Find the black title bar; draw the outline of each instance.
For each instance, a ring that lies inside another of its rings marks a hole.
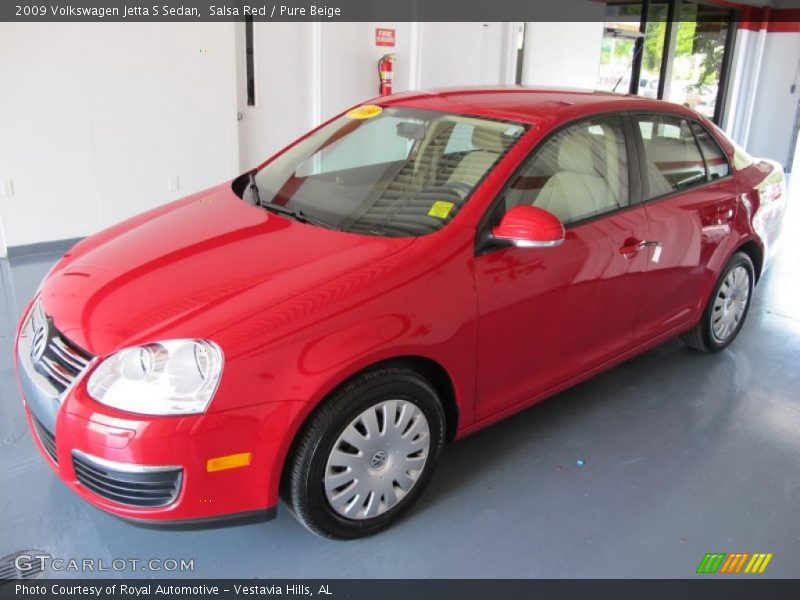
[[[732,600],[766,598],[772,600],[797,599],[798,581],[754,578],[730,578],[710,575],[703,579],[685,580],[251,580],[128,580],[122,579],[38,580],[8,581],[0,583],[0,600],[35,598],[46,600],[85,600],[92,597],[107,600],[145,600],[191,598],[195,600],[225,600],[275,597],[288,600],[440,600],[453,597],[459,600],[514,599],[580,599],[603,600],[607,599],[688,600]]]
[[[606,3],[594,0],[316,0],[149,0],[1,0],[0,5],[0,21],[52,22],[103,21],[129,22],[166,21],[178,22],[241,21],[248,17],[261,21],[296,21],[339,22],[356,21],[411,22],[415,21],[442,22],[467,22],[528,21],[551,22],[574,21],[603,21]],[[624,16],[631,12],[622,10],[615,20],[638,20],[638,16]],[[794,11],[772,11],[773,17],[780,18]],[[787,0],[788,3],[800,5],[800,0]]]

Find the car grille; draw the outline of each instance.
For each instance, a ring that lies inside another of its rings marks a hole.
[[[50,380],[61,393],[69,387],[78,375],[82,373],[88,365],[92,357],[73,344],[57,331],[54,330],[44,354],[36,368]]]
[[[31,344],[34,352],[38,346],[43,346],[32,361],[34,369],[50,383],[60,396],[87,367],[93,358],[91,354],[80,348],[57,330],[51,319],[47,318],[39,302],[31,313],[28,326],[31,332],[32,338]]]
[[[58,460],[56,448],[56,442],[55,435],[48,430],[35,416],[31,415],[35,430],[40,441],[45,450],[52,460],[57,464]]]
[[[105,461],[101,461],[77,451],[73,451],[73,465],[77,479],[85,487],[100,496],[117,503],[137,507],[159,507],[171,504],[179,495],[183,469],[179,467],[154,467],[119,465],[120,468],[113,468]]]

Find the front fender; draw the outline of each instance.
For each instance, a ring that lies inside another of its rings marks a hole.
[[[287,402],[297,407],[276,454],[269,494],[277,494],[283,463],[299,430],[314,410],[333,390],[356,374],[378,363],[400,357],[414,356],[436,362],[446,371],[452,382],[460,415],[459,427],[467,426],[473,421],[477,333],[477,303],[472,272],[474,230],[452,224],[442,231],[450,231],[448,236],[425,236],[403,252],[359,269],[261,312],[250,318],[213,336],[226,355],[225,371],[211,410],[223,410],[267,402]]]

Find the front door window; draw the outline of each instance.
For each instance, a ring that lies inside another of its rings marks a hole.
[[[513,179],[504,197],[505,211],[519,204],[533,205],[549,211],[555,215],[566,225],[613,211],[628,205],[628,161],[623,129],[619,116],[582,121],[558,133],[548,140],[534,156]]]

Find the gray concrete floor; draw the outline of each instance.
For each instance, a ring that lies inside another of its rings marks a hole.
[[[44,550],[59,558],[126,558],[194,558],[195,572],[185,576],[282,578],[315,577],[421,578],[518,577],[691,577],[706,552],[774,552],[766,577],[799,577],[800,571],[800,255],[796,242],[800,228],[800,210],[794,209],[782,253],[757,288],[748,321],[733,347],[717,355],[698,354],[673,341],[448,448],[427,493],[399,526],[370,539],[344,543],[321,540],[308,533],[281,508],[277,520],[268,524],[195,532],[165,532],[137,528],[110,517],[81,501],[59,482],[36,451],[25,422],[12,371],[12,330],[24,299],[29,298],[56,257],[43,255],[2,262],[3,292],[0,325],[0,555],[28,549]],[[126,571],[118,576],[147,576]]]

